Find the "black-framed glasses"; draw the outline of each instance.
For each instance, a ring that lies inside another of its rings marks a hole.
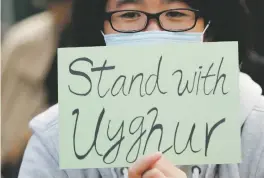
[[[155,19],[160,27],[162,29],[166,31],[175,32],[179,32],[186,31],[190,30],[196,26],[197,20],[201,17],[199,10],[187,8],[180,8],[176,9],[171,9],[160,12],[154,14],[136,10],[122,10],[118,11],[106,12],[105,16],[105,20],[107,20],[110,22],[111,26],[115,31],[123,33],[133,33],[142,31],[146,29],[151,19]]]

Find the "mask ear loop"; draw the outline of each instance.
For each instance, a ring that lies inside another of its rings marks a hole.
[[[240,71],[241,71],[243,63],[242,60],[239,65],[239,67]]]
[[[209,21],[202,33],[204,34],[207,30],[209,27],[211,23],[211,21]]]
[[[104,32],[102,30],[100,31],[103,36],[105,36]]]
[[[202,41],[204,41],[204,35],[209,27],[211,23],[211,21],[209,21],[204,29],[202,33]]]
[[[202,41],[204,41],[204,35],[209,27],[211,23],[211,21],[209,21],[202,33],[203,34],[202,39],[203,37]],[[242,60],[239,64],[239,68],[241,71],[243,63]]]

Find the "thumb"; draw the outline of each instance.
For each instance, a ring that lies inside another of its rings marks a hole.
[[[147,156],[146,156],[140,159],[133,164],[130,168],[128,173],[129,177],[130,178],[141,178],[144,173],[145,172],[150,168],[162,157],[162,153],[158,152],[151,155]]]

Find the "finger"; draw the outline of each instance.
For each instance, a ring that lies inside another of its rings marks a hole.
[[[166,178],[166,177],[159,169],[155,168],[149,170],[143,174],[142,178]]]
[[[156,163],[152,165],[152,168],[156,168],[162,172],[166,177],[182,178],[186,178],[187,177],[185,173],[175,166],[163,156],[156,162]]]
[[[162,154],[158,152],[158,153],[153,154],[148,156],[146,156],[140,159],[129,168],[129,173],[128,171],[129,178],[141,178],[142,174],[145,172],[161,158]]]

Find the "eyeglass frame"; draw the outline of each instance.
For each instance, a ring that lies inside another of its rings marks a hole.
[[[192,29],[196,26],[197,22],[198,19],[202,17],[200,11],[196,9],[190,8],[177,8],[173,9],[170,9],[166,10],[156,13],[150,13],[138,10],[121,10],[115,11],[105,12],[104,20],[110,21],[109,22],[112,28],[113,29],[117,32],[124,33],[135,33],[143,31],[147,28],[151,19],[155,19],[157,22],[160,28],[165,31],[172,32],[181,32],[188,31]],[[160,16],[165,12],[170,11],[172,10],[188,10],[194,12],[195,16],[195,21],[193,26],[187,29],[181,30],[168,30],[163,27],[160,21]],[[122,31],[115,29],[112,23],[112,15],[119,12],[127,12],[125,11],[130,11],[142,13],[146,15],[147,16],[147,20],[145,26],[145,27],[140,30],[128,31]]]

